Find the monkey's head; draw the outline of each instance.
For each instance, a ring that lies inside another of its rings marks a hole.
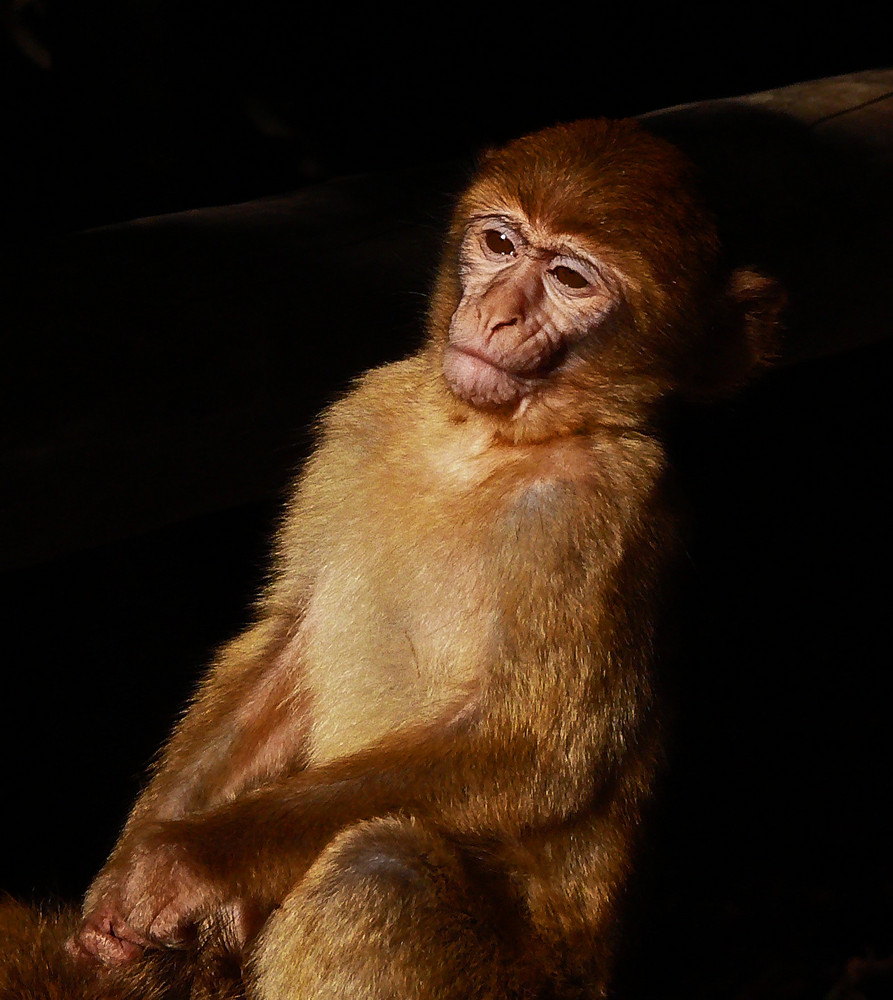
[[[770,353],[783,296],[774,282],[752,271],[724,266],[715,223],[699,194],[693,165],[676,148],[629,121],[588,120],[549,128],[485,155],[474,180],[457,205],[430,311],[430,342],[459,415],[486,414],[510,440],[531,441],[580,430],[597,423],[628,424],[646,420],[657,403],[675,391],[700,396],[720,393],[742,382]]]

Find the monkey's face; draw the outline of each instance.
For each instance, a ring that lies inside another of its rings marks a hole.
[[[716,225],[700,193],[693,165],[672,145],[647,134],[636,123],[593,120],[556,126],[520,139],[484,156],[475,178],[458,203],[430,310],[429,343],[457,409],[457,419],[481,418],[512,442],[535,442],[600,424],[639,425],[650,420],[654,407],[671,394],[714,395],[740,383],[771,348],[783,296],[775,283],[748,269],[729,270],[722,259]]]
[[[497,432],[515,440],[535,441],[581,429],[594,422],[628,424],[647,419],[653,404],[675,386],[695,352],[700,330],[710,325],[717,244],[715,229],[691,182],[689,162],[672,146],[649,136],[632,122],[587,121],[545,130],[485,155],[475,179],[458,203],[432,307],[430,331],[444,379],[463,416],[476,412],[495,422]]]
[[[616,276],[570,235],[554,234],[517,212],[478,215],[469,220],[459,251],[460,301],[450,320],[448,338],[443,357],[443,373],[454,395],[480,409],[519,407],[556,378],[559,371],[580,366],[593,340],[607,342],[612,333],[612,320],[623,302]]]

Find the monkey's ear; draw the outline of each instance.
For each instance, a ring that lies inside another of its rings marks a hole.
[[[774,279],[747,268],[739,268],[732,272],[729,280],[728,295],[732,316],[733,329],[737,327],[744,349],[742,378],[746,378],[756,370],[774,363],[779,355],[782,312],[787,302],[787,296],[782,286]]]
[[[712,333],[708,338],[704,362],[692,395],[705,399],[725,396],[739,388],[761,369],[774,363],[779,354],[782,313],[787,301],[786,293],[778,281],[749,268],[738,268],[729,275]]]

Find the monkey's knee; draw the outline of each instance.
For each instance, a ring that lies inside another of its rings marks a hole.
[[[461,860],[451,847],[435,835],[405,820],[387,819],[358,825],[338,835],[271,919],[260,937],[253,965],[252,1000],[296,1000],[300,998],[408,998],[428,1000],[433,997],[494,998],[504,995],[495,942],[490,928],[475,913],[474,902],[466,884]]]

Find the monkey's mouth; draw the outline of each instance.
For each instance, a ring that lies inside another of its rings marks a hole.
[[[477,407],[491,408],[509,405],[519,401],[529,388],[529,382],[522,375],[508,370],[473,349],[449,344],[445,350],[442,368],[447,383],[456,396]]]
[[[442,369],[446,380],[455,396],[479,408],[495,408],[513,405],[529,394],[538,383],[561,363],[563,352],[558,351],[543,360],[522,368],[508,368],[472,348],[448,344],[444,353]]]

